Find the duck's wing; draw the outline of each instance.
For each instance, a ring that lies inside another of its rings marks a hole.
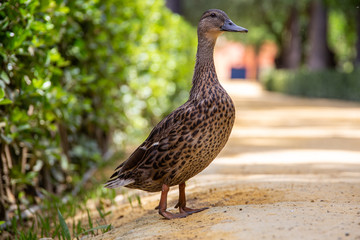
[[[149,165],[153,163],[153,162],[160,153],[177,147],[177,140],[182,136],[179,136],[179,130],[181,130],[185,124],[186,119],[190,118],[190,116],[193,111],[193,107],[188,104],[184,104],[170,114],[157,124],[151,132],[148,137],[130,156],[130,157],[116,168],[114,173],[106,185],[108,188],[110,183],[121,176],[127,175],[126,173],[134,170],[140,165],[145,162]]]

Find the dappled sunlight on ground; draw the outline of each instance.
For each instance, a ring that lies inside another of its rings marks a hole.
[[[251,98],[257,98],[263,95],[262,86],[253,82],[252,82],[239,79],[237,80],[230,80],[222,81],[222,85],[231,96],[237,98],[239,97],[244,98],[244,97]]]
[[[277,151],[264,152],[260,153],[244,154],[234,155],[228,158],[219,158],[214,161],[213,164],[222,164],[226,165],[247,164],[289,164],[312,163],[321,163],[356,164],[360,164],[359,160],[360,158],[360,152],[343,151],[331,150],[324,151],[321,149],[315,150],[299,150]]]
[[[251,167],[258,169],[262,165],[267,167],[262,171],[269,172],[269,165],[277,165],[277,174],[280,167],[286,166],[286,172],[292,166],[299,172],[301,168],[306,172],[324,168],[328,171],[332,169],[343,169],[348,163],[351,172],[360,172],[360,104],[348,102],[319,99],[308,99],[289,97],[278,94],[261,92],[261,87],[256,83],[239,81],[237,82],[226,82],[223,86],[234,95],[234,100],[237,107],[237,120],[226,148],[203,174],[222,171],[226,168],[239,170],[241,166],[246,166],[248,173]],[[249,98],[249,92],[255,93],[254,89],[260,90]],[[248,91],[245,89],[253,89]]]

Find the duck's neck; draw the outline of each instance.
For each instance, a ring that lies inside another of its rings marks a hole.
[[[195,68],[193,77],[192,82],[192,88],[190,92],[190,98],[193,98],[207,86],[210,86],[214,84],[218,84],[217,74],[216,73],[213,56],[214,48],[216,42],[216,38],[212,38],[210,39],[206,37],[199,34],[198,37],[198,46],[197,51]]]

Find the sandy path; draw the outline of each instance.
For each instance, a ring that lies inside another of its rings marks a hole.
[[[224,150],[206,170],[187,183],[188,205],[198,207],[210,206],[209,210],[185,218],[168,221],[161,218],[154,209],[158,202],[159,194],[148,194],[142,197],[143,206],[132,208],[127,204],[114,207],[110,221],[116,227],[111,231],[95,238],[100,239],[338,239],[360,239],[360,104],[326,100],[310,100],[285,96],[278,94],[263,93],[258,85],[245,83],[225,83],[224,85],[232,96],[237,108],[237,120],[230,140]],[[169,206],[174,206],[177,198],[177,191],[175,187],[169,194]]]

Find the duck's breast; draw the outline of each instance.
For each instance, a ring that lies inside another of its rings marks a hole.
[[[211,163],[224,147],[230,135],[235,119],[235,110],[233,102],[225,90],[221,89],[216,93],[214,93],[212,97],[205,98],[200,101],[195,103],[195,114],[191,114],[195,117],[187,119],[185,125],[189,127],[189,133],[183,137],[183,142],[179,143],[179,150],[181,153],[176,165],[177,169],[173,174],[168,177],[170,185],[176,185],[187,180],[202,171]]]

